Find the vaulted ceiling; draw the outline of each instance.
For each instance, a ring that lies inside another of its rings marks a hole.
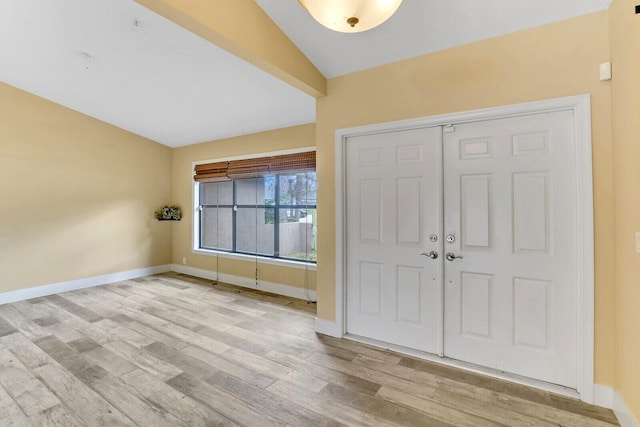
[[[163,144],[174,147],[315,121],[315,91],[302,89],[266,66],[260,67],[255,53],[244,57],[228,52],[225,44],[192,32],[141,4],[161,4],[164,0],[143,1],[121,0],[3,0],[0,4],[0,80],[6,83]],[[332,32],[314,21],[296,0],[254,0],[265,11],[264,20],[271,19],[325,77],[330,78],[404,59],[608,8],[611,0],[404,0],[397,13],[380,27],[362,33],[346,34]],[[216,4],[232,7],[235,2],[210,2],[214,14]],[[240,20],[231,23],[237,31],[244,25],[254,25]],[[239,4],[253,0],[234,0]]]

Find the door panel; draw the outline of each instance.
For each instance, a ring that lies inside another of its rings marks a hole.
[[[491,226],[490,222],[491,216],[491,202],[492,180],[491,175],[463,175],[460,180],[461,186],[460,190],[461,200],[461,235],[464,240],[462,244],[464,248],[472,248],[477,249],[482,248],[487,249],[491,248]]]
[[[571,111],[458,125],[444,137],[445,188],[444,192],[445,232],[456,236],[455,242],[445,244],[444,251],[463,257],[445,262],[445,347],[444,352],[449,357],[574,388],[577,384],[576,336],[577,300],[576,265],[576,209],[573,120]]]
[[[549,173],[513,173],[513,211],[514,233],[514,249],[515,253],[531,252],[548,253],[549,243],[549,221],[550,217],[549,206]]]
[[[380,299],[381,289],[383,285],[383,266],[381,263],[361,262],[360,265],[360,276],[361,280],[359,293],[360,301],[359,308],[362,313],[379,316],[380,314]]]
[[[435,251],[441,252],[442,132],[440,127],[352,137],[347,140],[347,198],[348,202],[347,223],[347,333],[434,353],[442,353],[442,262],[420,254]],[[427,237],[432,234],[439,236],[438,242],[431,242]]]
[[[461,296],[460,301],[460,327],[461,335],[474,339],[491,340],[493,323],[491,322],[493,307],[492,309],[493,276],[488,274],[468,273],[464,272],[461,274],[460,287]]]
[[[424,203],[421,186],[425,185],[422,178],[398,178],[396,182],[396,196],[397,238],[398,244],[410,244],[419,245],[422,217],[425,209],[421,206]]]
[[[382,208],[383,204],[382,180],[377,179],[373,180],[372,179],[359,181],[359,187],[360,203],[361,209],[359,210],[360,242],[364,244],[367,243],[383,243],[383,212]]]
[[[515,278],[514,283],[514,345],[519,346],[530,347],[544,350],[549,347],[549,332],[548,327],[551,323],[549,308],[551,282],[546,281]]]

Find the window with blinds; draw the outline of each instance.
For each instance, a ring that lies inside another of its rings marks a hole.
[[[197,165],[193,174],[197,189],[196,194],[198,206],[198,249],[253,255],[310,262],[316,262],[316,190],[315,151],[295,154]]]

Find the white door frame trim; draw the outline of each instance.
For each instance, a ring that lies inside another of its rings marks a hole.
[[[578,384],[577,391],[582,401],[593,403],[594,395],[594,243],[591,123],[590,94],[573,96],[441,115],[341,129],[335,131],[335,137],[336,250],[336,312],[335,335],[343,336],[346,331],[346,232],[345,228],[346,220],[346,140],[353,136],[435,126],[465,123],[564,110],[573,111],[576,142],[576,172],[577,192],[578,232],[576,246],[579,250],[576,255],[578,288],[578,331],[577,354]]]

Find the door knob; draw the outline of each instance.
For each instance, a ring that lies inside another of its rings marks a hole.
[[[446,254],[445,257],[448,261],[453,261],[456,259],[463,259],[463,256],[456,256],[454,253],[450,252]]]
[[[420,254],[420,255],[428,257],[432,259],[437,259],[438,257],[438,252],[434,251],[429,251],[431,252],[424,252]]]

